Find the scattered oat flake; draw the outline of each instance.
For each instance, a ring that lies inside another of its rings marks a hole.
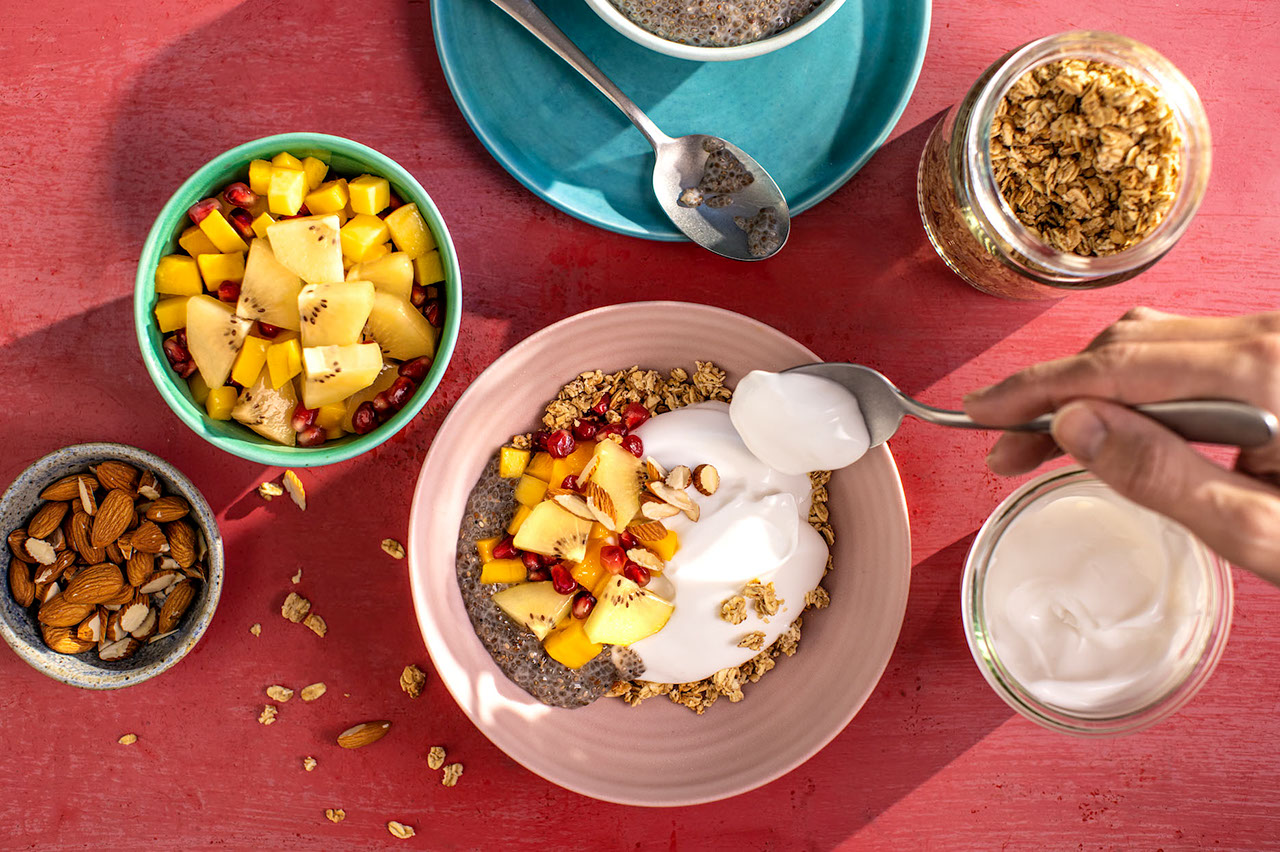
[[[289,701],[294,696],[294,690],[278,685],[273,685],[266,688],[266,694],[275,701],[282,703]]]
[[[415,836],[416,831],[412,827],[393,820],[387,823],[387,830],[394,836],[400,839],[408,839]]]
[[[738,643],[738,647],[747,648],[754,651],[758,651],[762,649],[764,645],[765,635],[763,631],[752,631],[745,635]]]
[[[124,735],[119,738],[118,743],[122,745],[131,745],[137,742],[138,738],[135,734],[130,733]]]
[[[778,597],[773,582],[761,583],[757,579],[751,581],[744,587],[743,594],[746,598],[754,601],[757,614],[766,622],[770,616],[776,615],[781,605],[785,603],[784,599]]]
[[[291,577],[291,581],[293,584],[297,584],[301,581],[302,577],[303,569],[299,568],[297,572]]]
[[[432,746],[429,751],[427,757],[427,763],[430,769],[437,770],[443,766],[446,755],[445,749],[440,746]]]
[[[346,816],[344,809],[340,808],[335,809],[329,808],[324,812],[327,819],[334,823],[338,823],[344,820]]]
[[[297,623],[302,622],[305,616],[309,613],[311,606],[310,601],[294,592],[291,592],[284,601],[281,611],[283,617],[292,622]]]
[[[828,606],[830,601],[829,595],[825,588],[819,586],[806,593],[805,600],[806,605],[818,609],[824,608]]]
[[[306,616],[302,623],[319,636],[324,637],[327,632],[327,625],[323,618],[313,613]]]
[[[382,550],[395,559],[403,559],[405,555],[404,547],[397,540],[390,538],[382,539],[381,546]]]
[[[288,469],[283,476],[283,486],[293,501],[301,510],[305,511],[307,505],[305,487],[294,471]]]
[[[443,767],[442,785],[448,787],[453,787],[457,785],[459,779],[463,773],[463,764],[454,762]]]
[[[721,609],[721,618],[726,621],[732,624],[739,624],[744,621],[747,615],[745,598],[741,595],[736,595],[723,602]]]
[[[327,687],[322,681],[305,686],[301,691],[301,697],[304,702],[309,702],[317,699],[325,694]]]
[[[260,623],[255,623],[249,628],[249,632],[256,637],[261,634],[261,627]]]
[[[259,722],[264,725],[272,725],[276,720],[278,709],[273,705],[265,705],[258,719]]]
[[[415,665],[410,664],[403,669],[400,679],[400,685],[403,691],[412,698],[420,697],[426,678],[425,674]]]
[[[265,501],[269,501],[284,494],[284,490],[279,484],[272,482],[265,482],[260,484],[257,490],[261,498]]]
[[[303,767],[305,771],[310,772],[316,768],[317,762],[315,758],[311,756],[305,756],[302,762]]]

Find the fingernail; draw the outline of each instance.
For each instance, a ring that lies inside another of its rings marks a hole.
[[[1073,402],[1061,409],[1055,414],[1052,425],[1052,433],[1055,439],[1064,450],[1078,460],[1087,463],[1093,461],[1100,453],[1107,437],[1107,431],[1105,425],[1085,402]]]

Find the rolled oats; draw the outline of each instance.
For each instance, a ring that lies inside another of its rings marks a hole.
[[[264,482],[258,486],[257,490],[261,498],[265,501],[269,501],[284,494],[283,488],[278,484],[274,482]]]
[[[408,839],[414,837],[416,832],[412,827],[393,820],[387,823],[387,828],[390,834],[399,839]]]
[[[430,769],[435,770],[439,770],[443,766],[446,755],[445,749],[440,746],[432,746],[429,750],[427,757],[427,763]]]
[[[324,813],[327,819],[334,823],[338,823],[344,820],[346,816],[344,808],[327,808]]]
[[[723,620],[735,625],[742,623],[747,618],[746,603],[745,598],[741,595],[736,595],[726,600],[722,605],[720,616]]]
[[[282,703],[289,701],[294,695],[294,690],[278,685],[273,685],[266,688],[266,694],[273,700]]]
[[[305,771],[310,772],[316,768],[317,762],[315,758],[311,756],[305,756],[302,762],[303,767]]]
[[[400,677],[400,685],[403,691],[412,698],[420,697],[426,678],[425,674],[415,665],[410,664],[404,668]]]
[[[317,682],[304,687],[301,691],[301,699],[305,702],[313,701],[325,694],[327,688],[323,682]]]
[[[249,628],[249,632],[256,637],[260,635],[261,631],[261,626],[259,623],[255,623]]]
[[[278,711],[275,705],[265,705],[258,718],[259,724],[268,725],[273,724],[276,720]]]
[[[291,591],[283,603],[281,612],[284,618],[295,623],[302,622],[312,608],[309,600]]]
[[[757,615],[766,622],[779,611],[785,600],[777,596],[773,582],[760,583],[758,579],[748,582],[743,590],[743,596],[749,600],[753,600]]]
[[[755,651],[760,651],[764,647],[765,633],[762,631],[752,631],[745,635],[738,643],[738,647],[742,647]]]
[[[310,629],[317,635],[321,637],[325,636],[327,632],[327,624],[322,617],[314,613],[309,613],[303,620],[303,624]]]
[[[455,762],[444,766],[443,769],[442,785],[448,787],[452,787],[457,785],[459,779],[463,773],[463,764]]]
[[[122,745],[131,745],[137,742],[138,738],[135,734],[129,733],[119,737],[118,743]]]
[[[405,554],[404,548],[397,540],[390,538],[384,538],[381,543],[381,547],[383,551],[393,558],[399,560],[404,558]]]

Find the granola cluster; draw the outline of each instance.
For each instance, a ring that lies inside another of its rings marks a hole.
[[[1015,82],[999,105],[991,129],[990,149],[994,174],[1003,197],[1019,220],[1057,251],[1085,256],[1106,256],[1130,248],[1158,226],[1172,206],[1180,182],[1180,133],[1172,110],[1153,87],[1114,65],[1070,58],[1048,63],[1026,73]]]

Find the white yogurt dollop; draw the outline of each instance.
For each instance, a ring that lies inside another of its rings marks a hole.
[[[1205,571],[1188,532],[1169,520],[1128,501],[1096,482],[1063,489],[1062,496],[1025,510],[1008,525],[992,551],[981,593],[991,645],[1008,672],[1037,699],[1068,711],[1090,714],[1123,713],[1143,707],[1180,680],[1198,659],[1204,642],[1200,628],[1207,595]]]
[[[742,378],[736,386],[730,407],[732,423],[752,453],[770,467],[780,472],[794,474],[843,468],[857,461],[869,448],[869,435],[856,399],[841,385],[821,377],[798,373],[775,373],[752,371]]]
[[[661,576],[674,587],[674,612],[663,630],[630,646],[645,663],[644,680],[666,683],[681,683],[703,679],[722,669],[743,664],[759,652],[737,646],[748,633],[762,630],[766,647],[778,638],[804,609],[806,593],[819,585],[829,552],[823,539],[808,523],[811,485],[807,475],[782,473],[766,465],[748,450],[730,420],[729,405],[711,401],[658,415],[635,430],[644,442],[645,452],[669,469],[677,465],[713,464],[720,476],[720,486],[711,497],[688,491],[699,504],[700,520],[694,524],[682,515],[663,521],[679,535],[680,547]],[[778,596],[784,600],[777,614],[764,623],[749,603],[747,620],[736,626],[720,618],[721,605],[753,579],[773,583]],[[670,591],[656,576],[653,587]]]

